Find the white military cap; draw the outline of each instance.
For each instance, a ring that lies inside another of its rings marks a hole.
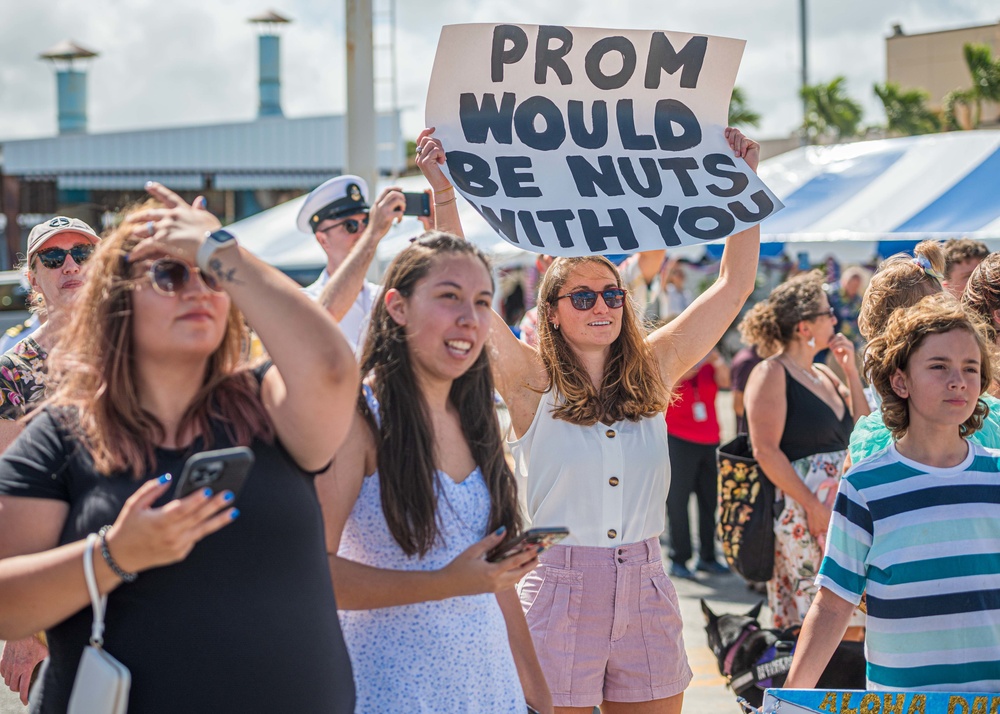
[[[328,180],[310,192],[297,217],[297,226],[300,231],[313,234],[316,228],[322,221],[359,213],[366,213],[370,210],[367,202],[368,192],[366,182],[360,177],[352,175],[343,175]]]

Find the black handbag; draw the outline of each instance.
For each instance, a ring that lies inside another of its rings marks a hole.
[[[749,581],[766,582],[773,576],[775,544],[774,521],[775,488],[753,457],[748,435],[740,434],[735,439],[720,446],[717,451],[719,509],[717,523],[717,532],[725,557],[732,568]]]

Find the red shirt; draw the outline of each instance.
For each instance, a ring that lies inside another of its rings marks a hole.
[[[718,423],[715,403],[718,390],[714,375],[715,369],[711,363],[704,363],[693,378],[681,382],[675,386],[675,400],[666,411],[666,424],[670,435],[698,444],[718,444],[720,440],[720,428]]]

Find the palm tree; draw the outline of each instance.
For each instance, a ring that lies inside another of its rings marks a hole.
[[[984,44],[966,43],[963,47],[963,55],[972,80],[972,87],[965,89],[957,89],[947,94],[944,101],[945,115],[950,128],[957,129],[976,129],[980,125],[983,103],[987,101],[995,102],[1000,101],[1000,59],[993,58],[991,46]]]
[[[930,95],[926,90],[920,89],[903,90],[898,83],[888,82],[884,84],[874,84],[873,90],[883,104],[887,119],[886,129],[888,133],[904,136],[940,132],[941,124],[939,117],[926,106]]]
[[[845,89],[846,78],[841,75],[828,83],[820,83],[803,87],[800,91],[800,95],[806,103],[806,110],[803,128],[811,144],[823,139],[842,140],[859,134],[863,110],[860,104],[846,94]]]
[[[735,127],[746,126],[760,127],[761,115],[751,109],[748,104],[745,94],[741,88],[734,86],[730,101],[728,116],[728,124]]]

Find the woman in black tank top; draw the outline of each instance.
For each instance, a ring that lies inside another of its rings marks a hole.
[[[793,278],[775,289],[768,300],[757,305],[739,326],[745,341],[769,358],[753,369],[746,388],[745,407],[751,441],[759,464],[778,490],[774,573],[766,588],[776,627],[782,628],[801,624],[815,593],[814,581],[822,558],[825,536],[843,467],[850,435],[856,419],[869,412],[859,375],[852,342],[834,330],[837,323],[818,272]],[[813,363],[814,356],[828,347],[847,377],[846,386],[827,366]]]

